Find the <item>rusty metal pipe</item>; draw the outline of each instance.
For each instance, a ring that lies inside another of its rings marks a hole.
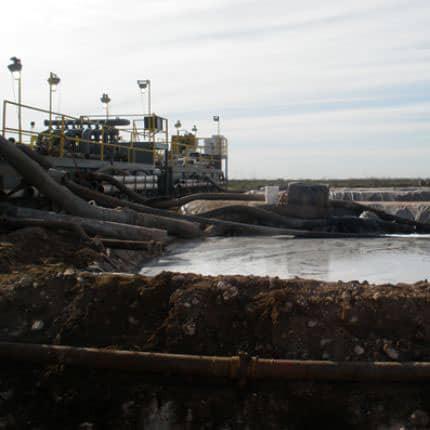
[[[305,381],[344,381],[367,382],[421,382],[430,380],[430,362],[350,362],[287,360],[258,359],[250,365],[250,379],[269,380],[273,379],[288,380],[293,379]],[[252,369],[255,362],[255,370]]]
[[[231,357],[184,355],[163,353],[155,353],[49,345],[0,342],[0,360],[22,361],[43,364],[61,364],[93,368],[123,370],[167,375],[210,377],[238,380],[271,380],[284,381],[288,380],[382,382],[422,382],[430,380],[430,362],[344,362],[261,359],[244,355]]]
[[[51,364],[61,364],[94,368],[169,374],[181,376],[210,376],[229,377],[232,373],[234,367],[238,362],[239,358],[184,355],[102,349],[52,345],[0,342],[0,360],[12,360],[36,363]]]

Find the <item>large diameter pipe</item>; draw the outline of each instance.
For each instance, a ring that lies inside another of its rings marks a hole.
[[[149,214],[160,215],[159,219],[168,218],[179,221],[186,220],[192,223],[197,223],[209,225],[218,225],[238,234],[249,235],[288,235],[300,238],[350,238],[354,237],[359,238],[372,238],[381,237],[380,235],[368,234],[356,234],[310,231],[287,228],[280,228],[256,225],[208,218],[192,215],[180,215],[161,209],[151,207],[126,200],[121,200],[116,198],[87,188],[72,182],[68,182],[68,185],[73,192],[82,197],[88,200],[94,200],[100,205],[111,207],[126,207],[145,214]],[[191,237],[192,230],[188,231],[190,227],[182,226],[183,234],[187,234]],[[179,232],[178,227],[171,224],[171,228]],[[169,231],[168,225],[166,230]]]
[[[72,181],[66,181],[68,188],[78,195],[88,200],[95,200],[98,204],[110,207],[129,207],[128,211],[133,214],[135,219],[144,218],[146,226],[153,228],[166,230],[169,234],[185,238],[195,238],[201,236],[200,228],[198,224],[181,219],[177,219],[146,213],[140,213],[134,210],[135,207],[142,207],[139,204],[118,199],[82,186]]]
[[[154,199],[150,204],[155,207],[167,209],[173,207],[179,207],[191,201],[198,200],[229,200],[252,201],[264,201],[264,195],[260,194],[227,193],[198,193],[184,196],[176,199],[167,199],[169,200]]]
[[[120,191],[128,196],[129,199],[136,202],[144,204],[146,200],[141,194],[137,193],[130,189],[121,182],[117,180],[112,176],[107,174],[99,173],[90,173],[89,175],[90,177],[100,181],[107,182],[111,187],[113,186]]]
[[[142,241],[153,240],[163,242],[167,242],[167,234],[164,230],[152,229],[141,226],[126,224],[73,216],[64,214],[46,211],[0,203],[0,212],[4,212],[11,216],[19,219],[26,218],[51,222],[62,222],[72,224],[76,224],[82,227],[88,234],[123,240],[133,239]]]
[[[149,219],[143,215],[130,210],[126,211],[108,209],[89,205],[88,202],[77,196],[67,188],[57,182],[35,161],[19,149],[13,144],[0,135],[0,153],[5,159],[22,177],[27,183],[35,186],[39,191],[66,211],[75,216],[125,224],[144,226],[154,228],[154,219]],[[198,227],[194,225],[194,238],[199,234]],[[155,235],[163,234],[161,231],[154,231]],[[190,230],[193,226],[189,222]]]
[[[222,357],[218,356],[203,356],[142,352],[50,345],[0,342],[0,360],[28,362],[40,364],[62,364],[92,368],[107,369],[179,376],[193,376],[239,380],[285,381],[289,380],[312,381],[382,382],[422,382],[430,380],[430,362],[345,362],[263,359],[245,356]]]
[[[368,205],[354,201],[336,200],[330,200],[329,203],[331,207],[336,208],[348,209],[354,211],[358,215],[364,211],[369,211],[375,214],[385,221],[408,225],[415,226],[419,232],[430,232],[430,225],[428,224],[419,222],[414,220],[410,220],[405,218],[390,214],[381,209],[378,209]]]

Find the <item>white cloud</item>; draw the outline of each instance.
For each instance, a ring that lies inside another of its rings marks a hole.
[[[430,131],[424,116],[429,112],[425,97],[430,91],[430,53],[428,49],[430,6],[427,0],[362,0],[358,2],[339,0],[301,0],[268,0],[264,2],[253,0],[125,0],[121,1],[77,0],[70,2],[16,0],[3,5],[3,15],[7,18],[0,29],[0,55],[6,67],[9,56],[20,55],[24,64],[24,98],[28,103],[47,105],[47,76],[51,70],[61,75],[61,109],[73,113],[102,111],[99,101],[100,94],[106,90],[112,96],[112,111],[133,111],[141,108],[135,81],[140,78],[152,78],[154,109],[174,121],[179,118],[189,127],[196,123],[202,134],[209,134],[215,130],[210,118],[215,113],[221,114],[223,127],[231,142],[231,168],[234,175],[284,176],[401,175],[427,175],[428,152],[423,148]],[[5,67],[0,69],[0,93],[6,98],[12,98],[10,79]],[[372,142],[373,149],[361,146],[357,142]],[[263,164],[260,149],[265,147]],[[286,174],[283,164],[291,166]],[[391,162],[380,161],[388,156]]]

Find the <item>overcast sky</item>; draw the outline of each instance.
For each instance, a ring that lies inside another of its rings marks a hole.
[[[5,65],[0,68],[0,95],[13,100],[11,77],[5,66],[13,54],[23,61],[23,100],[30,104],[48,106],[48,87],[46,81],[50,71],[57,73],[62,79],[55,105],[62,111],[69,113],[103,113],[99,99],[103,91],[112,97],[111,113],[140,112],[142,108],[136,79],[152,79],[153,111],[169,118],[172,124],[179,118],[188,130],[196,123],[200,135],[210,135],[216,131],[211,116],[220,114],[222,131],[230,141],[230,176],[238,178],[412,176],[430,177],[430,0],[424,0],[123,0],[75,0],[67,2],[55,0],[16,0],[2,3],[2,24],[0,28],[0,57]]]

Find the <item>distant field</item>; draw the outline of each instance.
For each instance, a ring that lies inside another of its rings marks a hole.
[[[246,189],[257,189],[264,186],[273,185],[278,185],[282,189],[286,189],[289,183],[298,181],[313,184],[320,183],[329,185],[332,187],[348,187],[355,188],[366,187],[370,188],[375,187],[411,187],[430,186],[430,178],[422,179],[424,178],[365,178],[361,179],[321,179],[317,180],[303,179],[278,179],[274,180],[256,179],[246,179],[240,180],[234,179],[229,181],[229,189],[233,190]]]

